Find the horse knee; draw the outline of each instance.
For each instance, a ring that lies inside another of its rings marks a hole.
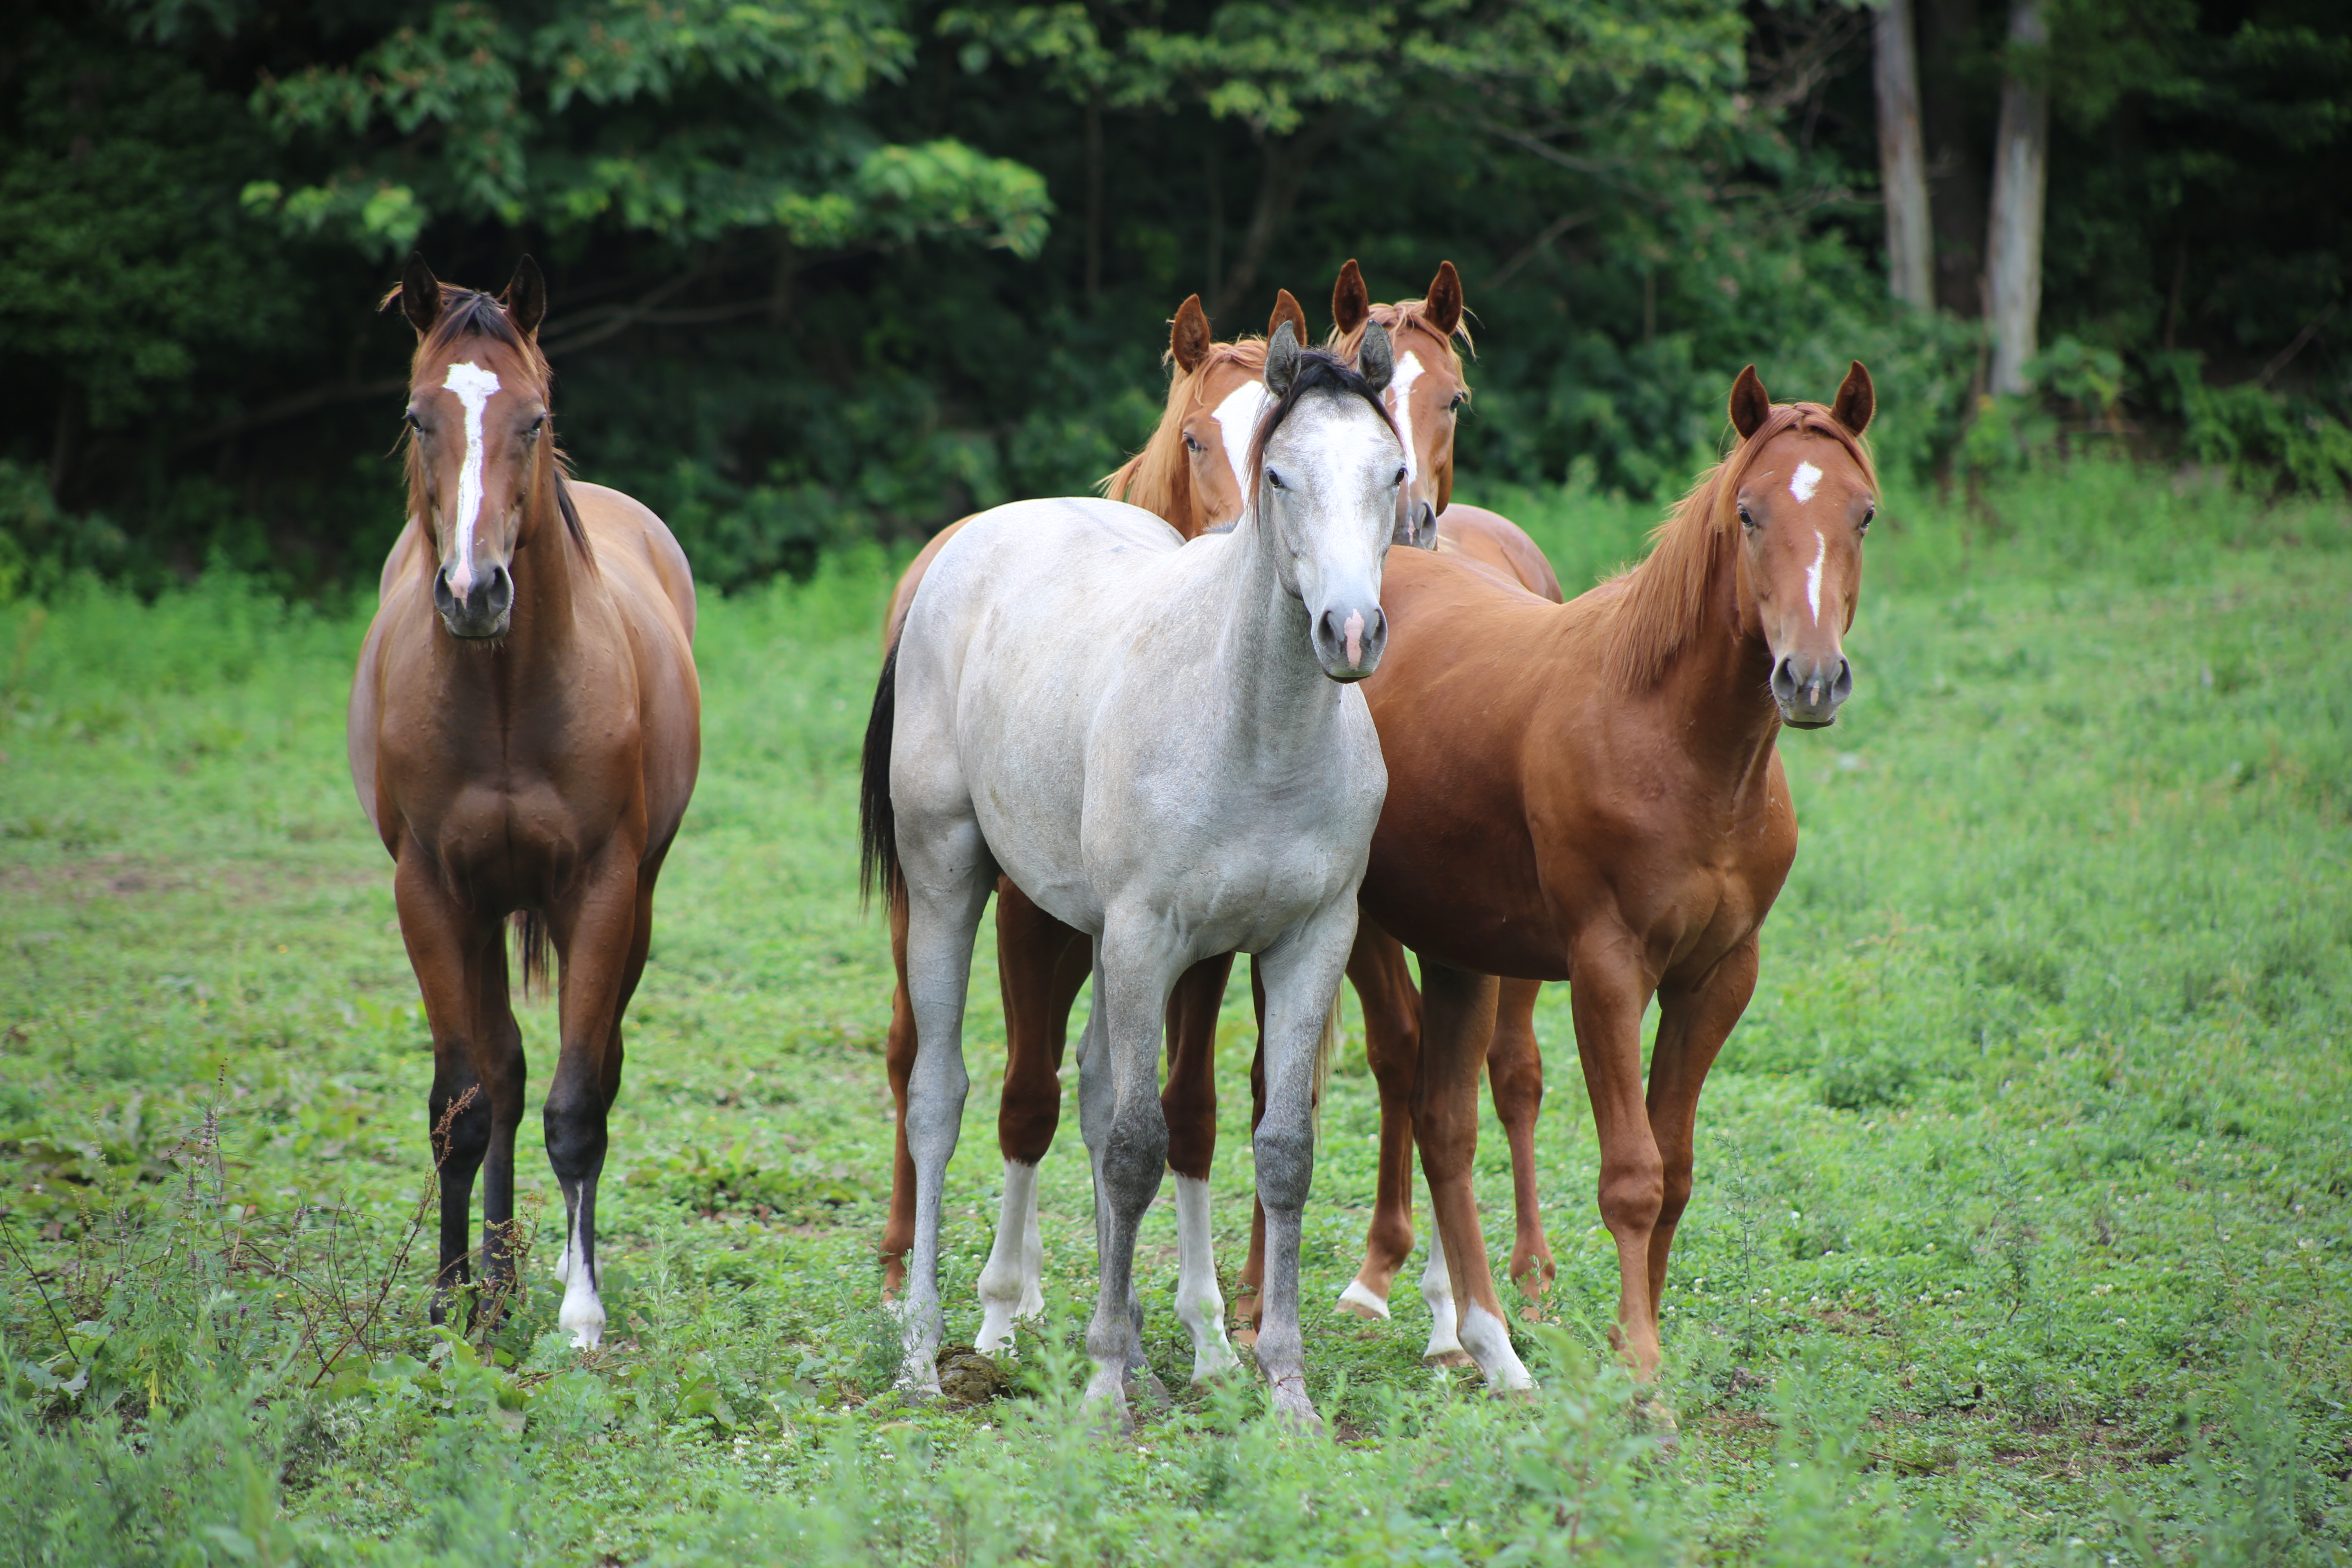
[[[428,1100],[429,1126],[437,1167],[446,1173],[469,1178],[485,1158],[491,1141],[494,1118],[488,1096],[476,1083],[458,1087],[436,1083]]]
[[[1599,1202],[1603,1221],[1612,1232],[1629,1228],[1645,1231],[1655,1227],[1665,1205],[1666,1184],[1664,1167],[1654,1155],[1648,1161],[1605,1163],[1600,1184]]]
[[[568,1184],[594,1177],[600,1172],[606,1146],[606,1107],[598,1087],[591,1083],[559,1083],[551,1089],[543,1111],[544,1138],[551,1165],[560,1181]]]
[[[1277,1131],[1262,1124],[1252,1142],[1259,1198],[1269,1207],[1296,1210],[1304,1206],[1312,1180],[1314,1137],[1310,1129]]]
[[[1687,1164],[1668,1167],[1664,1173],[1662,1184],[1662,1199],[1657,1223],[1663,1226],[1676,1225],[1686,1209],[1693,1188],[1692,1175]]]
[[[1166,1165],[1169,1140],[1167,1126],[1155,1101],[1150,1101],[1148,1114],[1130,1110],[1115,1116],[1102,1157],[1103,1175],[1115,1193],[1147,1194],[1156,1188]]]

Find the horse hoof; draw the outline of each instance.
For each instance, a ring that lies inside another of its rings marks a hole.
[[[1351,1281],[1338,1299],[1337,1305],[1340,1310],[1368,1321],[1387,1321],[1392,1319],[1388,1302],[1358,1281]]]
[[[1306,1391],[1302,1378],[1285,1378],[1276,1382],[1269,1390],[1274,1416],[1286,1427],[1303,1434],[1320,1436],[1327,1434],[1326,1424],[1315,1408]]]
[[[1163,1383],[1148,1367],[1131,1372],[1121,1392],[1129,1406],[1137,1403],[1146,1404],[1153,1408],[1164,1410],[1171,1405],[1172,1401]]]
[[[1637,1421],[1669,1452],[1678,1449],[1680,1430],[1677,1412],[1662,1398],[1642,1394],[1635,1399],[1634,1407]]]
[[[1475,1359],[1465,1350],[1456,1349],[1423,1355],[1422,1363],[1428,1368],[1461,1368],[1475,1367]]]

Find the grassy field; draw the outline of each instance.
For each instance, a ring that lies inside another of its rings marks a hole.
[[[470,1339],[425,1327],[427,1040],[392,912],[389,866],[353,802],[341,755],[342,703],[362,616],[284,607],[218,579],[146,607],[102,593],[0,609],[0,1561],[15,1563],[2335,1563],[2352,1554],[2352,515],[2086,464],[1999,491],[1973,516],[1898,495],[1871,542],[1852,706],[1834,731],[1783,737],[1804,843],[1767,936],[1764,981],[1701,1106],[1699,1182],[1667,1296],[1667,1382],[1683,1439],[1661,1447],[1602,1345],[1615,1270],[1591,1198],[1597,1166],[1561,986],[1538,1020],[1552,1068],[1542,1194],[1561,1277],[1514,1325],[1542,1392],[1510,1401],[1418,1364],[1425,1315],[1410,1288],[1380,1328],[1335,1313],[1370,1208],[1376,1106],[1360,1054],[1344,1058],[1327,1112],[1305,1242],[1310,1362],[1330,1441],[1280,1429],[1246,1381],[1184,1395],[1121,1444],[1091,1439],[1076,1397],[1092,1228],[1074,1116],[1044,1182],[1051,1321],[1024,1341],[1008,1396],[971,1407],[908,1408],[887,1391],[896,1352],[873,1258],[887,1183],[887,944],[854,890],[855,751],[871,689],[887,563],[836,561],[815,582],[705,605],[706,773],[666,879],[601,1205],[612,1333],[592,1357],[566,1349],[546,1268],[562,1214],[529,1118],[519,1180],[539,1251],[506,1323]],[[1002,1018],[983,952],[967,1045],[976,1086],[950,1183],[949,1332],[969,1336],[1000,1175],[992,1127]],[[1573,589],[1636,551],[1646,510],[1574,491],[1481,498],[1531,521]],[[1235,985],[1222,1030],[1219,1253],[1230,1290],[1248,1227],[1247,992]],[[1150,1354],[1172,1389],[1190,1365],[1172,1308],[1174,1218],[1163,1200],[1142,1251]],[[1508,1247],[1505,1149],[1491,1122],[1480,1151],[1491,1247]],[[554,1019],[539,1005],[523,1025],[543,1085]]]

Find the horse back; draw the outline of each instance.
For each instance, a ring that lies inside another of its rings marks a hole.
[[[1508,519],[1484,508],[1454,503],[1438,517],[1437,551],[1486,570],[1554,604],[1564,602],[1564,593],[1550,563],[1529,535]]]

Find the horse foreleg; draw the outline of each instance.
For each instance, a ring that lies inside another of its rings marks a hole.
[[[1234,1334],[1235,1342],[1254,1346],[1262,1316],[1262,1287],[1265,1277],[1265,1216],[1262,1200],[1254,1196],[1250,1242],[1237,1287],[1234,1315],[1239,1326]],[[1253,1142],[1265,1110],[1266,1061],[1265,1038],[1266,1003],[1264,977],[1254,956],[1251,968],[1253,1006],[1258,1032],[1250,1071]]]
[[[1037,1223],[1037,1168],[1057,1130],[1061,1093],[1058,1074],[1071,1007],[1090,967],[1090,946],[1082,934],[1042,910],[1006,878],[996,886],[1000,985],[1007,1032],[1007,1060],[998,1117],[999,1148],[1004,1159],[1005,1186],[992,1251],[978,1281],[983,1322],[975,1344],[981,1354],[996,1355],[1012,1348],[1014,1321],[1042,1313],[1042,1249]]]
[[[1516,1233],[1507,1277],[1530,1298],[1539,1298],[1556,1277],[1557,1268],[1543,1228],[1538,1186],[1534,1131],[1544,1092],[1541,1052],[1533,1026],[1533,1015],[1541,986],[1540,981],[1505,978],[1499,984],[1496,1022],[1487,1058],[1489,1089],[1496,1112],[1508,1141],[1512,1160]]]
[[[1169,1163],[1175,1176],[1179,1248],[1178,1315],[1192,1338],[1194,1351],[1193,1382],[1202,1382],[1238,1364],[1224,1333],[1224,1304],[1215,1272],[1209,1182],[1215,1152],[1217,1100],[1213,1075],[1217,1020],[1234,958],[1230,953],[1200,961],[1179,979],[1167,1009],[1169,1070],[1160,1100],[1169,1131]]]
[[[1097,1303],[1086,1339],[1096,1369],[1087,1398],[1108,1410],[1122,1432],[1132,1427],[1124,1387],[1140,1363],[1133,1277],[1134,1250],[1141,1216],[1158,1193],[1168,1156],[1168,1128],[1155,1089],[1165,1005],[1180,970],[1171,933],[1160,928],[1155,914],[1111,913],[1097,953],[1094,1012],[1082,1073],[1082,1118],[1092,1122],[1088,1135],[1097,1178],[1099,1259]]]
[[[1402,944],[1369,920],[1361,916],[1347,969],[1363,1013],[1367,1058],[1379,1094],[1381,1119],[1375,1205],[1366,1237],[1364,1260],[1339,1299],[1340,1308],[1367,1318],[1388,1320],[1393,1280],[1410,1256],[1415,1238],[1412,1214],[1413,1135],[1411,1107],[1420,1050],[1421,1004]]]
[[[434,1047],[435,1072],[428,1100],[428,1132],[437,1181],[439,1206],[438,1264],[430,1311],[432,1322],[442,1323],[454,1289],[470,1281],[472,1194],[476,1176],[492,1142],[493,1109],[481,1069],[483,1024],[479,1010],[486,956],[495,956],[498,925],[483,923],[447,894],[424,854],[400,857],[394,874],[395,900],[404,942],[417,978]]]
[[[1457,1312],[1457,1339],[1495,1389],[1530,1387],[1530,1380],[1511,1344],[1480,1230],[1473,1177],[1477,1132],[1477,1092],[1480,1071],[1493,1034],[1497,987],[1495,978],[1432,962],[1424,953],[1422,965],[1423,1005],[1421,1059],[1412,1110],[1414,1132],[1431,1190],[1433,1226],[1442,1243]]]
[[[542,1112],[548,1156],[566,1204],[565,1293],[557,1321],[580,1349],[595,1349],[607,1321],[599,1289],[600,1269],[595,1247],[595,1197],[607,1147],[607,1120],[619,1065],[608,1063],[638,941],[641,911],[649,911],[636,847],[614,837],[572,894],[548,910],[550,928],[560,961],[559,1053]]]
[[[1252,1137],[1257,1191],[1265,1219],[1264,1310],[1255,1353],[1277,1412],[1297,1420],[1319,1422],[1307,1390],[1300,1310],[1300,1249],[1304,1207],[1311,1186],[1315,1152],[1315,1061],[1353,938],[1356,912],[1351,895],[1345,903],[1321,912],[1282,942],[1257,955],[1256,968],[1265,980],[1265,1110]]]
[[[1641,1023],[1651,988],[1631,937],[1581,945],[1572,955],[1571,1006],[1580,1059],[1595,1121],[1600,1153],[1598,1195],[1601,1216],[1618,1246],[1621,1293],[1615,1334],[1618,1348],[1640,1379],[1654,1376],[1659,1353],[1650,1275],[1650,1251],[1664,1203],[1664,1168],[1644,1102]]]
[[[1647,1256],[1650,1322],[1654,1337],[1674,1237],[1692,1191],[1696,1112],[1705,1078],[1751,996],[1757,979],[1760,954],[1753,939],[1722,958],[1697,984],[1688,988],[1660,988],[1660,1019],[1649,1074],[1646,1110],[1663,1166],[1663,1194],[1659,1215],[1652,1233]]]
[[[891,1306],[905,1282],[906,1255],[912,1243],[915,1223],[915,1170],[908,1142],[906,1121],[908,1084],[917,1056],[917,1033],[907,978],[908,908],[902,893],[887,901],[895,984],[885,1054],[886,1073],[893,1104],[894,1148],[889,1210],[879,1250],[883,1267],[883,1289],[885,1304]]]

